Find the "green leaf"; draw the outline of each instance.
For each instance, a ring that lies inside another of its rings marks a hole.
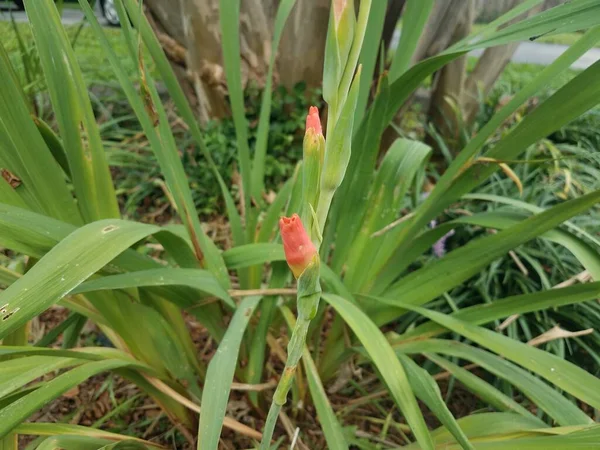
[[[482,36],[478,39],[469,39],[469,37],[453,46],[449,51],[455,51],[459,48],[473,49],[473,45],[480,47],[496,46],[519,40],[532,40],[543,35],[550,36],[555,34],[572,32],[586,29],[599,24],[600,5],[593,0],[576,0],[552,8],[498,30],[488,36]]]
[[[536,405],[544,411],[558,423],[565,426],[591,423],[591,419],[571,402],[564,397],[556,390],[543,381],[503,358],[486,351],[455,341],[435,339],[429,339],[418,341],[402,342],[394,344],[394,348],[400,353],[441,353],[473,362],[496,376],[505,380],[516,387]],[[467,430],[463,428],[466,434],[470,436]]]
[[[14,189],[0,177],[0,197],[3,203],[24,207],[76,225],[82,224],[82,219],[59,167],[54,161],[32,119],[15,78],[11,76],[5,76],[4,82],[0,84],[0,132],[4,138],[0,140],[0,166],[8,170],[21,180],[21,185]],[[8,56],[2,46],[0,46],[0,73],[10,74],[13,70]]]
[[[385,294],[386,297],[413,304],[422,304],[436,297],[474,275],[482,268],[515,247],[546,232],[571,217],[588,209],[600,200],[600,191],[596,191],[576,199],[562,203],[496,234],[472,241],[466,245],[449,253],[445,257],[411,273],[390,287]],[[399,311],[387,308],[378,312],[377,323],[382,323],[399,316]]]
[[[8,405],[0,410],[0,437],[4,437],[27,418],[49,401],[59,396],[73,387],[83,382],[92,376],[102,372],[112,370],[126,366],[128,363],[122,360],[105,360],[107,361],[90,362],[67,372],[42,385],[41,387]]]
[[[338,313],[350,327],[364,346],[369,356],[385,381],[395,401],[401,410],[419,443],[426,449],[434,449],[432,440],[408,380],[404,369],[384,336],[370,318],[355,305],[341,297],[330,294],[323,294],[323,298],[335,308]]]
[[[446,405],[437,384],[428,372],[420,367],[410,358],[404,355],[398,355],[408,377],[409,382],[417,397],[421,399],[440,421],[452,434],[461,445],[463,449],[475,449],[469,441]]]
[[[223,258],[226,264],[229,269],[235,269],[276,261],[285,261],[285,256],[282,244],[266,243],[255,243],[231,248],[223,252]]]
[[[550,428],[541,428],[539,420],[522,417],[511,413],[481,413],[464,417],[458,420],[461,427],[472,441],[477,443],[477,448],[479,448],[479,441],[484,441],[490,437],[497,437],[509,439],[515,436],[523,435],[538,430]],[[443,426],[431,432],[438,448],[444,448],[455,443],[455,440],[449,431]],[[420,448],[415,444],[406,447],[407,450],[415,450]]]
[[[276,310],[277,296],[266,296],[261,303],[260,308],[260,315],[257,326],[253,329],[252,341],[249,350],[247,369],[247,383],[252,384],[256,384],[260,382],[265,366],[265,359],[267,336],[269,329],[272,324],[274,316]],[[269,288],[280,288],[284,287],[290,276],[290,271],[286,264],[282,262],[277,262],[273,264],[271,276],[269,282]],[[258,406],[258,392],[249,392],[248,396],[253,405]]]
[[[332,408],[322,383],[319,377],[318,371],[308,349],[304,347],[302,360],[307,379],[308,386],[312,397],[320,424],[327,443],[330,450],[347,450],[348,446],[343,435],[342,428]]]
[[[328,217],[329,224],[326,230],[322,249],[326,250],[331,247],[333,237],[337,234],[336,247],[332,262],[332,268],[340,274],[342,263],[345,259],[345,255],[351,242],[350,238],[360,224],[362,214],[354,215],[357,210],[363,212],[368,199],[366,186],[369,186],[374,173],[382,133],[387,125],[383,120],[383,114],[389,99],[389,86],[385,72],[379,80],[378,89],[372,106],[359,127],[354,124],[355,135],[352,141],[352,150],[349,164],[343,181],[336,193],[333,205]]]
[[[469,194],[465,194],[462,198],[468,200],[480,200],[498,203],[512,206],[536,214],[544,211],[545,209],[536,205],[519,200],[503,196],[479,193],[473,193]],[[565,221],[563,225],[580,236],[584,237],[588,240],[597,245],[600,246],[600,240],[595,237],[582,228],[569,221]]]
[[[211,156],[202,136],[198,121],[191,108],[169,61],[165,55],[161,46],[145,15],[139,13],[139,5],[133,0],[123,0],[130,14],[129,18],[135,25],[154,62],[162,80],[165,84],[178,112],[190,129],[190,131],[218,182],[226,204],[227,211],[236,245],[241,245],[243,241],[243,233],[241,233],[241,220],[227,186]],[[124,15],[121,11],[121,2],[116,2],[120,17]],[[89,10],[83,6],[86,17],[90,20]],[[100,28],[93,24],[94,29],[101,32]],[[129,23],[122,19],[121,23]]]
[[[452,317],[477,325],[481,325],[516,314],[522,314],[579,303],[597,298],[600,294],[600,282],[595,282],[575,285],[563,288],[514,296],[503,299],[496,300],[492,303],[476,305],[462,309],[452,314]],[[431,337],[446,331],[444,327],[432,322],[426,322],[403,334],[402,337],[406,339],[420,337]],[[389,301],[380,297],[366,297],[373,300]]]
[[[590,273],[594,279],[600,280],[600,256],[597,250],[580,238],[568,231],[556,228],[543,233],[540,237],[559,244],[571,251],[578,260]],[[529,216],[515,212],[498,211],[478,214],[467,217],[462,217],[455,222],[466,223],[494,229],[507,229],[527,219]]]
[[[465,337],[489,349],[543,377],[574,396],[596,408],[600,407],[600,380],[577,366],[557,356],[494,332],[454,318],[450,316],[418,307],[408,306],[410,310],[416,312]]]
[[[262,297],[247,297],[241,303],[235,313],[224,337],[210,363],[208,369],[202,397],[202,409],[200,415],[198,443],[198,450],[212,449],[216,450],[219,444],[219,440],[229,398],[230,389],[236,367],[240,347],[246,328],[255,309]]]
[[[434,0],[423,0],[419,1],[413,0],[408,0],[407,4],[402,15],[402,29],[399,42],[389,70],[389,77],[391,82],[396,81],[408,68],[417,45],[428,19],[433,6]]]
[[[108,219],[89,224],[73,232],[50,251],[22,277],[0,294],[0,303],[5,311],[0,319],[0,339],[59,300],[95,272],[103,267],[134,243],[153,233],[160,231],[159,227],[113,219]]]
[[[120,84],[141,125],[160,166],[170,192],[174,200],[178,212],[188,232],[196,257],[200,261],[205,261],[207,267],[219,280],[224,288],[230,288],[230,281],[219,251],[216,246],[208,237],[203,230],[199,220],[185,172],[169,124],[166,114],[149,74],[144,72],[150,83],[141,84],[147,88],[152,99],[152,106],[158,114],[158,123],[156,127],[154,121],[157,117],[150,117],[147,106],[141,98],[148,100],[147,96],[139,94],[123,68],[120,60],[113,50],[87,1],[80,0],[80,5],[94,33],[102,46]],[[134,9],[135,14],[131,14],[134,21],[139,12]]]
[[[351,290],[360,291],[361,287],[375,276],[371,267],[365,268],[363,261],[385,261],[389,256],[392,238],[387,234],[374,238],[373,234],[379,232],[396,219],[407,192],[419,170],[423,169],[431,153],[430,147],[417,141],[413,141],[406,139],[397,139],[387,153],[373,181],[367,198],[363,221],[360,228],[355,236],[347,235],[343,238],[348,240],[346,244],[350,249],[345,260],[347,268],[345,280]],[[354,214],[358,215],[363,211],[357,210]]]
[[[262,221],[256,242],[261,243],[268,242],[276,230],[278,230],[277,224],[284,210],[287,203],[289,202],[295,180],[291,177],[280,189],[275,199],[268,208],[264,218]]]
[[[103,277],[88,281],[80,285],[71,292],[73,294],[102,290],[125,289],[136,287],[147,287],[176,285],[187,286],[217,297],[221,299],[231,307],[236,308],[235,304],[227,292],[223,289],[214,276],[208,271],[197,269],[171,268],[166,268],[162,269],[153,269]]]
[[[133,440],[152,448],[164,448],[161,446],[150,442],[130,436],[97,429],[89,427],[69,424],[57,423],[36,423],[26,422],[17,426],[14,430],[16,434],[25,435],[50,436],[59,435],[82,436],[102,439],[117,440]]]
[[[119,217],[119,211],[113,186],[97,123],[89,99],[87,88],[57,10],[52,0],[25,0],[25,6],[32,29],[56,119],[67,155],[73,184],[82,216],[86,222],[102,219]]]
[[[423,354],[429,359],[451,374],[468,389],[488,404],[501,411],[514,412],[531,419],[539,421],[539,427],[546,426],[541,420],[537,418],[530,412],[515,401],[476,375],[438,355],[429,353]]]
[[[228,36],[222,40],[223,59],[228,91],[236,133],[236,138],[238,150],[238,158],[242,180],[244,199],[248,208],[251,204],[252,186],[252,173],[250,153],[248,141],[248,125],[246,120],[241,75],[241,59],[239,26],[240,12],[240,0],[219,0],[219,16],[222,36]]]
[[[85,361],[68,358],[44,356],[29,356],[31,357],[19,358],[2,362],[2,367],[0,370],[0,398],[5,396],[46,374],[64,368],[80,364]]]
[[[457,156],[441,178],[436,182],[436,187],[422,204],[415,210],[415,216],[398,235],[395,247],[398,254],[403,254],[423,227],[462,195],[470,191],[487,178],[498,168],[494,166],[486,167],[476,164],[475,168],[468,169],[477,153],[500,126],[530,97],[543,87],[547,85],[559,74],[573,63],[600,39],[600,27],[595,27],[584,34],[582,38],[563,53],[551,64],[540,71],[538,75],[511,99],[478,133]],[[503,160],[511,160],[531,144],[567,123],[597,103],[595,91],[598,87],[593,80],[599,78],[600,64],[596,64],[580,74],[530,114],[493,147],[493,153],[488,152],[485,156]],[[445,64],[448,55],[442,55],[423,62],[411,69],[394,84],[408,96],[418,84],[410,87],[408,78],[416,77],[439,58],[441,65]],[[399,105],[392,107],[394,113]],[[382,280],[378,285],[386,285]]]
[[[263,90],[255,148],[255,154],[252,169],[252,181],[253,195],[257,200],[264,190],[265,159],[267,150],[268,138],[269,131],[272,95],[273,71],[278,48],[285,24],[295,4],[296,0],[283,0],[279,4],[275,18],[268,70],[266,77],[266,81]],[[239,54],[237,58],[242,58]]]
[[[359,63],[362,67],[363,76],[361,77],[360,86],[353,124],[359,124],[364,115],[368,100],[370,95],[376,61],[379,54],[382,34],[387,8],[387,2],[374,2],[371,7],[367,24],[364,38],[359,57]],[[359,127],[355,127],[355,130]]]
[[[348,450],[348,445],[344,437],[342,428],[332,408],[322,383],[316,366],[305,343],[303,350],[302,357],[303,364],[306,374],[307,382],[317,413],[318,418],[329,449],[332,450]],[[289,329],[293,330],[296,324],[294,316],[289,308],[283,306],[280,308]]]

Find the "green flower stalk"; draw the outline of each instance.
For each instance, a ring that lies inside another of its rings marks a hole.
[[[325,149],[325,156],[320,179],[318,207],[316,213],[319,226],[319,234],[322,235],[327,217],[335,192],[342,182],[350,160],[351,150],[351,144],[353,132],[353,122],[360,84],[361,66],[359,66],[346,101],[342,108],[334,129],[328,133]]]
[[[280,229],[287,262],[298,281],[297,298],[297,319],[288,346],[288,355],[285,368],[273,397],[264,429],[260,449],[268,450],[279,413],[286,400],[294,378],[297,366],[305,348],[305,343],[310,321],[316,316],[321,294],[320,281],[320,259],[318,250],[333,197],[343,179],[350,159],[354,117],[360,83],[360,65],[354,74],[372,0],[362,0],[358,23],[355,14],[352,0],[333,0],[326,47],[323,87],[323,96],[329,106],[327,140],[323,135],[317,107],[311,107],[307,117],[304,143],[303,178],[302,190],[303,194],[302,221],[298,215],[280,219]],[[308,227],[308,234],[304,227],[303,221]]]
[[[288,355],[285,368],[275,391],[266,422],[260,449],[265,450],[269,449],[272,435],[281,408],[286,403],[287,395],[291,387],[298,364],[302,355],[310,322],[316,315],[320,299],[321,291],[319,279],[320,271],[320,260],[318,252],[298,215],[294,214],[291,218],[284,217],[279,221],[281,235],[287,262],[294,275],[298,279],[297,300],[298,317],[288,345]]]

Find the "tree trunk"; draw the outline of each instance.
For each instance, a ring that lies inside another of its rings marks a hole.
[[[466,56],[461,56],[443,67],[436,75],[432,92],[429,110],[429,119],[438,132],[443,136],[450,147],[455,147],[459,137],[461,116],[460,108],[462,91],[466,72]],[[436,54],[465,37],[470,33],[475,11],[475,4],[473,0],[448,0],[441,7],[439,1],[435,6],[431,18],[440,23],[429,34],[425,34],[426,39],[420,41],[417,50],[421,50],[421,57],[428,55],[432,52]],[[430,138],[428,142],[433,145],[435,142]],[[425,49],[420,49],[422,45],[428,44]],[[444,27],[440,26],[443,18]],[[447,30],[443,28],[449,23]]]
[[[144,4],[151,22],[185,92],[202,122],[227,115],[229,111],[223,63],[219,15],[219,0],[146,0]],[[287,21],[278,51],[274,76],[276,83],[291,87],[299,81],[305,81],[309,87],[319,87],[322,76],[324,50],[329,12],[329,0],[298,0]],[[242,82],[244,86],[251,80],[263,86],[268,68],[274,21],[279,0],[242,0],[240,4],[240,45],[242,61]]]
[[[480,101],[492,88],[514,53],[519,44],[513,43],[501,46],[488,48],[483,53],[472,72],[466,77],[466,56],[453,61],[440,70],[435,76],[429,108],[429,120],[451,150],[457,150],[461,147],[460,137],[465,128],[469,128],[473,123],[479,110]],[[443,2],[436,2],[427,25],[427,30],[420,39],[414,59],[417,61],[436,54],[468,35],[475,17],[476,0],[448,0]],[[495,14],[501,14],[518,5],[523,0],[503,0],[502,7]],[[522,15],[507,23],[509,24],[517,22],[539,11],[543,7],[539,5]],[[435,147],[439,145],[430,137],[427,142]]]
[[[519,46],[519,42],[516,42],[486,49],[478,61],[474,69],[469,76],[465,83],[461,99],[461,106],[465,123],[471,125],[474,121],[479,111],[480,99],[487,95]],[[524,14],[519,16],[506,24],[508,25],[517,22],[538,12],[544,7],[541,3]],[[511,0],[506,5],[505,12],[519,4],[521,0]]]

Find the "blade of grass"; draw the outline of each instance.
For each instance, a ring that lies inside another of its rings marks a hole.
[[[386,383],[395,401],[401,410],[419,443],[425,449],[434,449],[433,444],[428,430],[403,368],[383,334],[367,315],[352,303],[339,296],[330,294],[323,294],[323,298],[336,309],[339,314],[353,331],[364,346]]]
[[[387,8],[387,2],[374,2],[370,11],[363,42],[360,53],[358,62],[362,67],[362,74],[354,119],[354,124],[359,124],[363,117],[369,99],[375,66],[379,52],[383,27]],[[357,126],[354,131],[358,130]]]
[[[557,228],[548,231],[541,235],[540,237],[561,245],[570,250],[575,255],[578,260],[591,274],[594,279],[600,280],[600,256],[597,250],[582,239],[569,231]],[[493,212],[484,213],[458,219],[457,223],[466,223],[494,229],[498,229],[503,230],[515,225],[528,218],[529,216],[514,212],[509,212],[497,211]]]
[[[67,372],[42,385],[41,387],[10,404],[0,410],[0,437],[4,437],[32,414],[49,401],[59,396],[71,388],[83,382],[92,376],[102,372],[122,368],[128,364],[121,360],[105,360],[107,361],[90,362]]]
[[[199,290],[210,295],[216,296],[235,309],[235,304],[229,295],[220,285],[212,273],[198,269],[170,268],[164,268],[162,269],[153,269],[103,277],[88,281],[81,284],[70,293],[75,294],[101,290],[126,289],[136,287],[146,287],[175,285],[188,286]]]
[[[451,315],[456,318],[477,325],[487,324],[495,320],[507,317],[513,314],[523,314],[583,302],[597,298],[600,294],[600,282],[575,285],[569,287],[513,296],[503,299],[499,299],[490,304],[484,304],[463,308]],[[402,337],[406,339],[420,337],[432,337],[447,330],[434,322],[427,322],[403,334]],[[376,297],[367,297],[374,300],[382,298]]]
[[[55,423],[29,423],[20,424],[14,431],[18,434],[27,435],[46,436],[61,435],[84,436],[98,438],[113,440],[132,440],[137,441],[152,448],[160,449],[165,447],[149,441],[130,436],[78,425]]]
[[[5,311],[0,321],[0,337],[3,337],[64,296],[95,272],[100,269],[131,245],[150,234],[160,231],[159,227],[117,220],[103,220],[84,226],[71,234],[50,251],[22,277],[0,294],[0,301]]]
[[[500,411],[514,412],[534,420],[538,420],[541,426],[546,426],[543,422],[537,418],[530,412],[515,401],[479,377],[467,370],[438,355],[426,352],[425,356],[432,361],[451,374],[469,390],[487,403]]]
[[[240,0],[219,0],[221,35],[227,38],[222,39],[223,58],[229,96],[236,133],[236,138],[238,149],[238,158],[242,180],[244,200],[247,215],[252,204],[251,197],[253,193],[252,186],[252,172],[250,152],[248,141],[248,127],[245,110],[241,77],[241,59],[239,25]]]
[[[285,256],[282,244],[266,243],[259,243],[257,244],[248,244],[238,247],[234,247],[223,252],[223,257],[228,268],[235,269],[276,261],[285,261]]]
[[[267,335],[272,324],[276,308],[277,296],[269,296],[264,298],[260,306],[260,317],[252,337],[252,343],[249,349],[247,372],[247,382],[250,384],[256,384],[260,382],[265,366],[265,355],[267,340]],[[286,263],[279,262],[273,264],[271,276],[269,283],[269,288],[283,288],[289,277],[289,269]],[[258,406],[258,392],[249,392],[248,396],[253,405]]]
[[[389,78],[392,83],[398,79],[409,67],[413,55],[420,37],[431,12],[434,1],[432,0],[417,1],[413,0],[408,0],[402,15],[402,25],[400,39],[389,70]]]
[[[434,298],[478,272],[480,269],[517,246],[553,228],[569,218],[586,210],[600,201],[600,190],[558,205],[498,233],[487,237],[472,241],[465,246],[451,252],[443,258],[434,262],[408,275],[388,289],[385,296],[389,298],[400,298],[403,303],[405,298],[410,298],[409,302],[416,304],[422,304]],[[393,316],[397,317],[399,311],[389,310],[376,320],[384,322]]]
[[[271,107],[272,95],[273,71],[278,48],[285,24],[293,7],[294,7],[296,0],[283,0],[279,4],[275,18],[273,36],[271,43],[270,57],[266,79],[262,97],[259,120],[256,138],[255,151],[252,169],[252,181],[253,195],[255,199],[261,198],[261,194],[264,190],[264,182],[265,160],[267,149]]]
[[[199,421],[198,450],[218,449],[220,436],[229,396],[231,384],[237,364],[240,347],[246,328],[255,309],[258,305],[262,297],[247,297],[241,303],[237,309],[229,325],[226,333],[210,363],[208,369],[202,397],[202,408]]]
[[[84,0],[80,0],[80,5],[94,33],[98,38],[114,71],[117,78],[138,118],[156,156],[170,191],[175,201],[178,212],[189,234],[197,259],[201,262],[205,261],[208,269],[215,274],[224,288],[230,288],[230,283],[228,274],[219,252],[215,245],[206,235],[199,221],[186,175],[170,129],[166,115],[151,78],[145,71],[144,66],[140,67],[148,81],[141,84],[147,89],[148,95],[138,95],[132,82],[128,77],[119,59],[112,48],[88,3]],[[158,114],[158,125],[154,121],[157,117],[151,117],[151,110]]]
[[[405,305],[410,310],[416,312],[473,341],[534,372],[569,393],[596,408],[600,405],[600,380],[579,367],[552,354],[491,331],[437,312],[418,307]]]
[[[451,433],[464,450],[474,450],[474,448],[456,421],[456,420],[446,405],[436,382],[427,371],[421,368],[410,358],[404,355],[398,355],[401,362],[405,370],[411,387],[414,391],[417,397],[421,399],[440,421]]]
[[[486,179],[497,167],[477,167],[477,171],[465,170],[469,165],[470,161],[493,133],[528,98],[568,67],[600,39],[600,27],[595,27],[584,34],[582,38],[542,71],[507,103],[480,131],[459,154],[443,175],[437,182],[436,187],[415,212],[415,216],[404,229],[397,231],[397,245],[391,246],[390,253],[396,251],[400,254],[405,252],[419,231],[448,205]],[[537,108],[530,114],[503,139],[493,149],[502,151],[486,155],[498,159],[511,159],[528,146],[569,121],[597,103],[594,91],[598,86],[589,86],[598,76],[600,65],[588,69],[558,91],[560,95],[551,96],[552,101],[543,103],[547,106]],[[410,72],[420,70],[419,66],[429,64],[427,60],[410,70],[396,82],[407,81]],[[383,267],[388,260],[382,257],[378,264]],[[582,86],[586,86],[581,97]],[[381,280],[380,286],[386,282]],[[556,116],[556,111],[562,112]]]
[[[26,204],[30,209],[76,225],[82,224],[82,219],[60,169],[53,160],[32,120],[15,77],[10,75],[13,71],[9,58],[2,46],[0,46],[0,72],[6,75],[0,86],[0,134],[5,137],[0,140],[0,165],[11,172],[22,181],[15,189],[8,185],[4,178],[0,179],[0,192],[2,201],[15,205]]]
[[[73,184],[83,218],[88,222],[101,219],[119,217],[119,211],[110,173],[96,121],[87,92],[87,88],[57,10],[52,0],[26,0],[25,4],[28,17],[31,24],[42,67],[44,71],[54,112],[67,153]]]
[[[156,65],[156,69],[160,74],[179,113],[188,126],[190,131],[218,182],[225,201],[232,232],[236,245],[242,245],[245,241],[240,217],[228,188],[210,154],[203,138],[199,125],[168,60],[164,53],[160,44],[146,17],[138,14],[139,6],[135,0],[123,0],[131,20],[140,34],[147,49]],[[116,4],[120,17],[125,16],[121,2],[117,1]]]
[[[540,379],[503,358],[481,349],[456,341],[436,339],[428,339],[420,341],[402,342],[393,345],[395,350],[402,353],[439,353],[463,359],[474,363],[498,377],[504,379],[517,388],[535,404],[561,425],[566,426],[592,423],[591,419],[575,405],[564,397],[556,390]],[[466,434],[470,436],[467,430],[463,428]]]

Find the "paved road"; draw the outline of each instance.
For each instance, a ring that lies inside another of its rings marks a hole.
[[[83,12],[77,9],[65,8],[62,14],[62,23],[66,25],[75,25],[81,23],[84,16]],[[5,21],[9,21],[11,12],[16,22],[27,22],[27,17],[24,11],[18,11],[13,8],[7,7],[4,4],[0,8],[0,20]],[[108,24],[97,7],[96,10],[96,15],[100,23],[101,24],[106,26]],[[4,0],[0,0],[3,4]]]
[[[511,59],[513,62],[534,64],[541,65],[548,65],[558,58],[562,53],[568,49],[568,46],[562,45],[532,42],[521,42]],[[600,48],[592,48],[570,66],[573,69],[585,69],[600,59]],[[483,52],[482,48],[468,53],[474,56],[480,56]]]
[[[569,47],[562,45],[551,44],[525,41],[527,42],[521,42],[511,60],[518,63],[527,63],[541,65],[549,65],[563,53]],[[592,48],[587,52],[570,67],[574,69],[585,69],[600,59],[600,48]],[[392,49],[398,45],[400,34],[397,29],[392,39],[391,43]],[[478,49],[468,53],[473,56],[479,56],[483,53],[484,49]]]
[[[568,48],[568,46],[533,42],[522,42],[517,49],[512,58],[512,62],[546,65],[550,64]],[[574,69],[585,69],[600,59],[600,48],[592,48],[571,66]],[[62,22],[67,25],[72,25],[80,23],[83,18],[83,13],[76,9],[64,9],[62,17]],[[17,22],[26,22],[27,18],[24,12],[12,10],[12,14]],[[0,10],[0,20],[10,20],[10,15],[11,9],[3,6]],[[392,47],[398,45],[399,37],[399,33],[395,33],[391,43]],[[98,9],[96,14],[101,24],[106,25],[106,22]],[[469,54],[478,57],[484,50],[474,50]]]

